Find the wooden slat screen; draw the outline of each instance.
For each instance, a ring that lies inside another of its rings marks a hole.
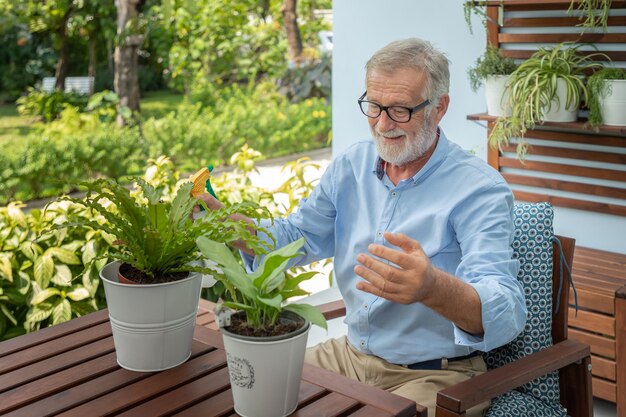
[[[540,124],[526,133],[525,138],[532,146],[524,164],[515,158],[515,143],[489,152],[488,158],[491,165],[500,170],[514,190],[517,199],[528,201],[549,201],[559,206],[626,217],[626,127],[604,126],[593,128],[585,124],[584,111],[580,111],[582,118],[577,122]],[[571,0],[490,0],[488,4],[487,41],[499,47],[503,55],[511,57],[521,62],[542,46],[548,46],[567,41],[582,43],[581,54],[604,53],[611,58],[616,66],[626,67],[626,1],[613,1],[611,15],[606,33],[600,28],[581,30],[578,10],[571,16],[566,13]],[[494,118],[484,115],[471,115],[469,119],[488,121],[489,129],[493,127]]]

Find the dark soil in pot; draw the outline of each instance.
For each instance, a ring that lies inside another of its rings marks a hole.
[[[127,264],[122,263],[120,266],[118,276],[120,283],[131,284],[153,284],[173,282],[189,277],[189,272],[184,271],[180,272],[161,274],[156,274],[151,276]]]
[[[281,336],[296,331],[305,325],[305,321],[302,317],[290,312],[282,312],[279,317],[278,322],[274,325],[267,328],[255,329],[247,324],[245,313],[239,312],[231,316],[231,325],[225,327],[226,331],[243,336],[254,337],[266,337]]]

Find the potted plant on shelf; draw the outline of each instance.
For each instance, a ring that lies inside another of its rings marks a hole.
[[[514,60],[502,56],[498,48],[492,45],[488,45],[484,54],[476,60],[475,65],[467,71],[471,87],[474,92],[477,92],[481,85],[485,84],[485,91],[487,102],[487,111],[490,116],[509,116],[511,113],[508,97],[508,92],[505,88],[509,79],[509,75],[517,69],[517,65]]]
[[[136,193],[112,179],[99,179],[81,184],[88,190],[84,199],[65,197],[61,198],[82,205],[93,214],[92,218],[71,218],[57,227],[85,227],[107,233],[113,242],[106,256],[115,260],[99,271],[105,292],[118,363],[126,369],[145,372],[162,370],[182,364],[190,356],[193,333],[203,276],[213,271],[197,250],[196,239],[202,235],[225,243],[243,239],[251,248],[264,252],[263,242],[250,232],[250,224],[230,218],[236,212],[254,218],[269,217],[266,211],[251,203],[242,203],[224,208],[218,211],[207,211],[207,215],[197,220],[192,220],[193,207],[199,202],[191,194],[193,183],[187,182],[182,184],[172,199],[164,200],[163,192],[138,177]]]
[[[571,122],[577,120],[581,97],[587,97],[588,93],[584,80],[585,70],[602,67],[601,63],[593,61],[593,57],[606,56],[599,53],[587,55],[579,54],[577,46],[563,43],[551,48],[541,48],[519,66],[510,76],[508,86],[511,115],[507,117],[502,116],[497,119],[490,134],[489,141],[492,147],[500,146],[501,143],[508,143],[513,138],[518,137],[517,154],[521,160],[526,156],[528,146],[524,138],[525,132],[541,122],[547,121],[558,122]]]
[[[247,273],[225,245],[200,236],[196,242],[204,256],[217,262],[223,273],[214,276],[225,285],[227,300],[217,306],[216,313],[223,336],[231,382],[235,411],[243,416],[268,417],[285,416],[293,412],[297,406],[298,396],[307,338],[311,323],[326,328],[326,321],[317,308],[307,304],[283,304],[288,298],[309,294],[298,287],[301,282],[314,276],[317,272],[306,272],[293,277],[285,272],[290,260],[298,255],[305,242],[302,238],[267,254],[253,273]]]
[[[587,88],[589,92],[588,104],[589,110],[588,122],[593,126],[603,124],[613,126],[626,126],[626,70],[619,68],[605,68],[594,73],[587,81]]]

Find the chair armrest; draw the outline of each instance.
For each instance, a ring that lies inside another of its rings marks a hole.
[[[344,316],[346,315],[346,309],[343,300],[337,300],[318,305],[317,307],[327,320],[329,320]]]
[[[590,349],[588,345],[569,339],[525,357],[440,391],[437,396],[437,406],[458,413],[462,413],[473,406],[507,392],[546,374],[582,360],[590,355]]]

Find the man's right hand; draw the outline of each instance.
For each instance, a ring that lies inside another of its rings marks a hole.
[[[223,203],[222,203],[209,193],[204,193],[197,196],[197,198],[202,200],[206,205],[209,209],[213,211],[218,210],[224,207]],[[242,240],[238,240],[233,242],[232,241],[232,246],[239,250],[240,250],[251,256],[255,256],[255,253],[247,247],[246,242]],[[236,213],[230,216],[231,219],[237,221],[243,221],[249,224],[254,224],[253,220],[241,214]],[[193,208],[194,214],[200,212],[200,207],[201,206],[197,205]],[[252,228],[247,228],[251,233],[255,235],[256,234],[256,230]]]

